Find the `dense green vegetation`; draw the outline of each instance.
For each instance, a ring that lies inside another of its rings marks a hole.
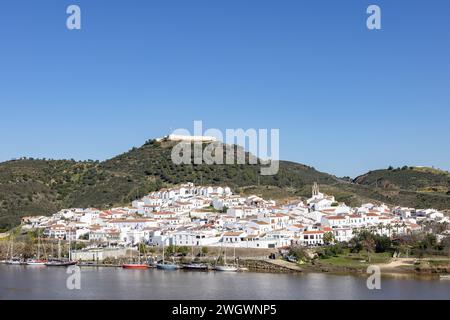
[[[309,248],[301,246],[291,246],[289,255],[296,258],[301,264],[307,267],[314,267],[315,269],[323,267],[354,268],[364,268],[372,264],[387,263],[395,256],[406,258],[422,259],[420,263],[416,268],[423,269],[437,267],[448,268],[450,255],[450,237],[447,237],[438,242],[436,235],[425,231],[418,233],[396,236],[392,239],[385,235],[381,236],[369,230],[361,230],[348,242],[334,243],[314,248]],[[424,229],[429,230],[436,228],[441,230],[445,227],[446,231],[447,225],[436,223]]]
[[[440,193],[444,195],[449,193],[450,187],[450,173],[448,172],[426,167],[409,167],[405,166],[401,168],[394,168],[390,167],[386,170],[375,170],[358,177],[353,181],[356,183],[388,190],[399,190],[421,192],[431,192]]]
[[[364,177],[359,177],[353,182],[348,179],[339,179],[331,175],[320,172],[311,167],[281,160],[279,174],[272,176],[263,176],[259,174],[260,166],[247,164],[236,165],[176,165],[171,160],[171,153],[174,143],[149,140],[141,148],[134,148],[127,152],[103,162],[87,161],[35,159],[22,159],[0,163],[0,232],[18,224],[22,216],[54,213],[61,208],[74,207],[90,207],[105,208],[115,205],[125,204],[151,191],[167,186],[190,181],[196,184],[225,185],[232,187],[235,192],[260,195],[266,198],[279,199],[303,197],[310,196],[312,183],[317,180],[323,192],[335,195],[338,201],[343,201],[350,205],[357,205],[367,201],[374,201],[419,207],[450,208],[450,196],[442,192],[429,191],[424,192],[406,187],[409,183],[400,184],[395,180],[390,178],[399,188],[388,188],[372,183],[373,172]],[[427,186],[448,186],[448,178],[434,172],[422,172],[418,171],[414,173],[423,175],[417,188],[423,189]],[[411,169],[395,171],[395,176],[408,173]],[[385,172],[395,170],[381,170]]]

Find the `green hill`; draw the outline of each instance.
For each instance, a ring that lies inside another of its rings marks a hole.
[[[44,214],[51,214],[62,208],[73,207],[90,207],[105,208],[115,205],[127,204],[151,191],[167,186],[189,181],[197,184],[228,185],[238,192],[259,194],[267,198],[280,199],[310,195],[311,185],[316,180],[324,192],[336,195],[337,201],[343,201],[351,205],[357,205],[367,201],[374,201],[413,206],[428,206],[450,209],[450,196],[441,191],[437,192],[432,189],[424,193],[424,188],[448,185],[448,176],[438,184],[434,179],[424,180],[415,188],[406,188],[408,182],[401,184],[403,174],[409,171],[398,172],[398,179],[393,179],[389,175],[388,184],[373,183],[374,172],[357,178],[354,182],[340,179],[301,164],[281,160],[279,174],[272,176],[259,176],[259,165],[175,165],[171,160],[171,151],[174,143],[150,140],[139,148],[134,148],[125,153],[103,162],[93,161],[78,162],[71,160],[45,160],[23,159],[0,163],[0,229],[6,229],[18,224],[22,216]],[[414,173],[434,177],[434,173],[422,173],[418,171]]]
[[[401,168],[393,168],[371,171],[354,179],[353,183],[371,189],[378,194],[386,196],[390,198],[390,202],[406,206],[417,207],[430,207],[440,209],[450,209],[450,174],[449,172],[427,167],[409,167],[405,166]]]
[[[440,194],[444,195],[449,194],[450,186],[450,173],[445,171],[424,167],[406,167],[396,169],[392,168],[384,170],[375,170],[358,177],[354,181],[355,183],[380,188],[387,190],[403,190],[419,192],[424,192]]]
[[[319,172],[310,167],[290,162],[281,162],[278,175],[267,177],[259,176],[259,165],[175,165],[171,160],[171,149],[174,143],[150,140],[140,148],[134,148],[127,152],[104,162],[92,161],[79,162],[67,160],[46,160],[24,159],[0,163],[0,230],[18,224],[22,216],[53,213],[62,208],[73,207],[93,207],[104,208],[115,205],[127,204],[133,200],[161,187],[189,181],[199,184],[225,184],[236,189],[250,185],[260,186],[269,185],[282,190],[281,194],[287,194],[283,188],[288,187],[298,191],[315,181],[326,184],[334,182],[335,178],[327,174]]]

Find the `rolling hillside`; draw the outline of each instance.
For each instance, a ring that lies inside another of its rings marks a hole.
[[[174,165],[170,158],[173,142],[160,142],[151,139],[143,145],[104,162],[90,161],[79,162],[71,160],[45,160],[23,159],[0,163],[0,230],[19,224],[21,216],[44,214],[51,214],[62,208],[73,207],[93,207],[104,208],[116,205],[127,204],[138,197],[162,187],[189,181],[199,184],[221,184],[230,186],[237,192],[260,194],[267,198],[280,199],[309,196],[312,183],[316,180],[323,191],[334,194],[338,200],[354,206],[367,201],[375,201],[420,207],[450,208],[450,196],[445,192],[445,185],[448,192],[448,178],[440,174],[410,170],[401,170],[394,172],[374,171],[351,181],[343,180],[301,164],[280,160],[280,172],[274,176],[259,176],[259,165]],[[416,182],[412,188],[411,182],[414,178]]]
[[[382,188],[388,190],[406,190],[410,191],[449,194],[450,186],[450,173],[445,171],[424,167],[405,167],[396,169],[392,168],[381,170],[372,171],[356,178],[354,182],[359,184]]]

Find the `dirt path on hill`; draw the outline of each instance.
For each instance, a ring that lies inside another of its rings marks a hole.
[[[404,266],[412,266],[417,259],[413,258],[394,258],[391,262],[384,264],[378,264],[378,265],[382,270],[393,269]]]

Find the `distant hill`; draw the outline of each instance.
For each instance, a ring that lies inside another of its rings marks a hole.
[[[0,230],[19,224],[21,217],[29,215],[46,215],[51,214],[62,208],[73,207],[89,207],[106,208],[111,206],[127,204],[151,191],[167,186],[190,181],[196,184],[213,185],[228,185],[236,192],[259,194],[267,198],[280,199],[309,196],[312,183],[317,181],[324,192],[334,194],[338,201],[343,201],[351,205],[357,205],[367,201],[406,205],[420,207],[450,208],[450,196],[444,192],[445,182],[448,190],[448,179],[433,173],[414,171],[416,175],[422,174],[429,179],[422,178],[416,188],[410,187],[409,169],[389,172],[379,176],[374,171],[352,181],[341,179],[326,173],[320,172],[311,167],[287,161],[280,161],[280,169],[278,174],[273,176],[259,176],[259,165],[174,165],[171,159],[172,142],[150,140],[139,148],[133,148],[127,152],[103,162],[90,161],[22,159],[0,163]]]
[[[409,167],[405,166],[401,168],[393,168],[371,171],[354,179],[354,183],[371,189],[392,199],[392,202],[413,207],[430,207],[440,209],[450,209],[450,173],[446,171],[424,167]]]
[[[354,179],[354,182],[358,184],[380,188],[387,190],[401,190],[448,195],[450,188],[450,174],[449,172],[427,167],[409,167],[405,166],[401,168],[391,168],[384,170],[379,170],[371,171]]]

